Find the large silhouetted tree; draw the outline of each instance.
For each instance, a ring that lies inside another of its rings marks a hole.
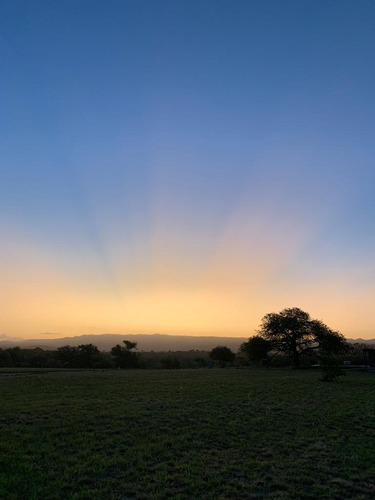
[[[314,353],[318,350],[327,354],[336,354],[348,352],[350,348],[343,335],[332,330],[321,321],[312,319],[308,313],[298,308],[287,308],[278,313],[271,313],[264,316],[262,320],[259,332],[259,336],[270,342],[273,351],[278,352],[287,352],[291,358],[294,367],[300,367],[300,358],[303,354],[308,355]]]

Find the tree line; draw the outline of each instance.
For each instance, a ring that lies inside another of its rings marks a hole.
[[[12,348],[0,349],[0,367],[68,368],[104,369],[109,368],[131,369],[138,368],[163,368],[167,369],[212,367],[216,365],[222,368],[226,366],[242,366],[246,365],[281,366],[291,365],[296,368],[318,363],[323,359],[351,360],[355,365],[363,362],[361,345],[350,346],[341,333],[332,330],[320,320],[311,319],[310,315],[298,308],[289,308],[277,313],[270,313],[263,317],[258,333],[241,345],[237,354],[226,346],[218,346],[209,351],[195,351],[159,353],[154,352],[142,353],[137,352],[137,343],[126,340],[112,348],[110,352],[100,352],[97,346],[90,344],[75,346],[66,345],[54,350]]]
[[[92,344],[84,344],[77,346],[66,345],[54,350],[49,350],[38,348],[30,349],[23,349],[19,347],[0,349],[0,368],[38,368],[63,369],[67,368],[74,369],[82,368],[89,369],[132,369],[136,368],[143,369],[165,369],[200,368],[208,366],[210,361],[209,352],[200,350],[157,352],[137,352],[135,343],[125,340],[123,344],[114,346],[110,352],[99,351],[98,347]]]

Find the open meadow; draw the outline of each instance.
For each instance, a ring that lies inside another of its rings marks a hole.
[[[337,382],[322,383],[319,372],[276,369],[266,370],[204,369],[196,370],[73,371],[36,373],[0,372],[1,409],[0,416],[0,498],[5,500],[18,499],[148,499],[281,499],[288,498],[375,499],[375,374],[351,372]]]

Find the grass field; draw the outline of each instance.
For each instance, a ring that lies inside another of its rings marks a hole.
[[[283,498],[375,499],[375,373],[350,373],[337,383],[322,383],[318,372],[283,370],[222,370],[67,372],[36,374],[0,374],[0,430],[0,496],[1,500],[16,499],[211,499]]]

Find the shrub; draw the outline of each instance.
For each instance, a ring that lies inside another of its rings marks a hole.
[[[325,358],[322,360],[324,363],[322,367],[322,376],[321,380],[325,382],[331,382],[335,380],[339,377],[345,375],[345,373],[340,366],[338,360],[334,358]]]

